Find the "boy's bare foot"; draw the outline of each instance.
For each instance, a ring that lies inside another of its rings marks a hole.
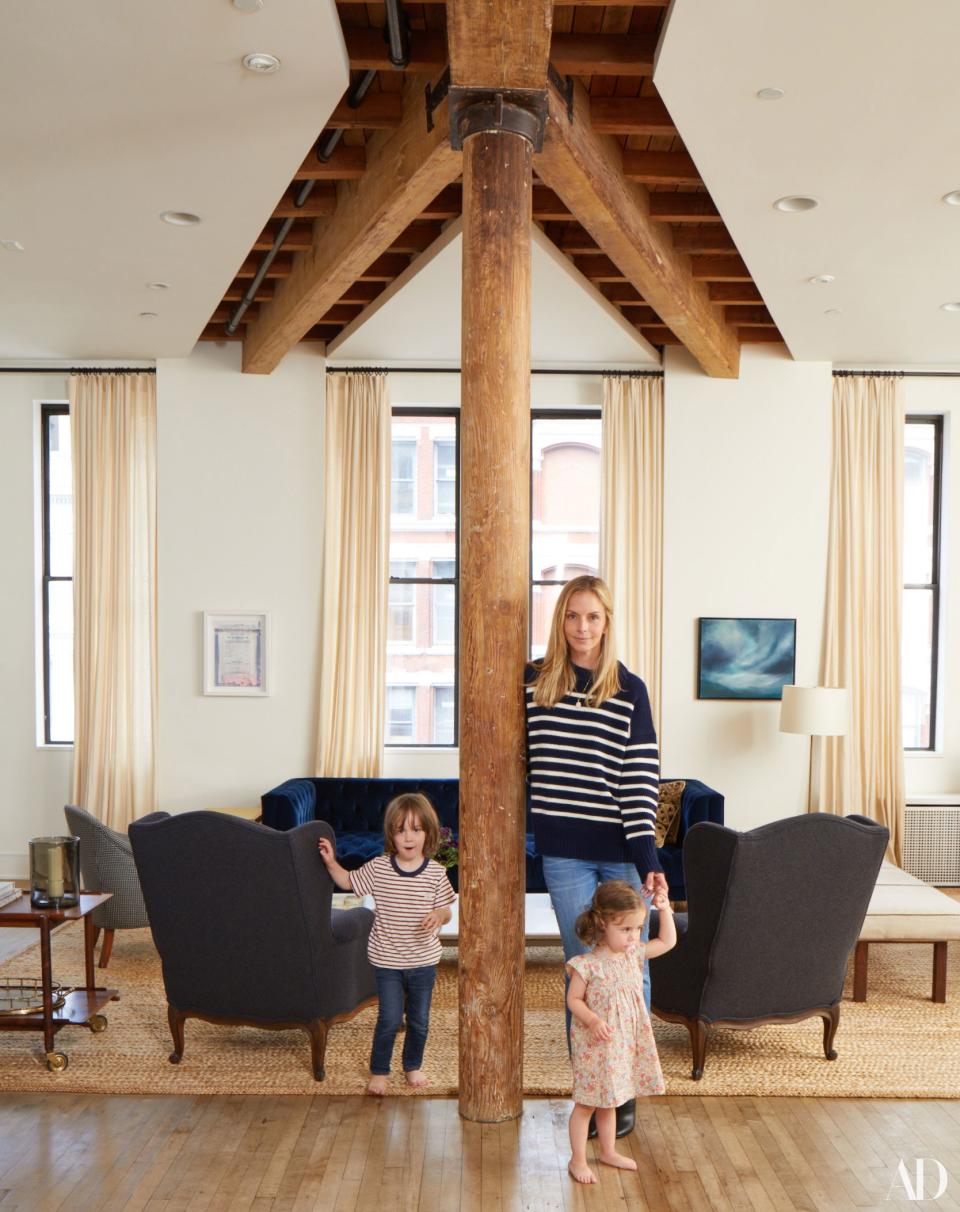
[[[568,1171],[571,1177],[581,1184],[595,1184],[597,1180],[596,1176],[586,1163],[581,1165],[571,1161],[568,1165]]]
[[[429,1084],[428,1079],[424,1073],[420,1070],[405,1071],[405,1077],[408,1084],[413,1087],[422,1087]]]
[[[614,1151],[610,1154],[599,1153],[599,1159],[602,1163],[612,1167],[636,1171],[637,1169],[637,1164],[632,1158],[626,1157]]]
[[[366,1092],[371,1095],[380,1096],[386,1095],[388,1087],[388,1079],[386,1075],[372,1075],[367,1085]]]

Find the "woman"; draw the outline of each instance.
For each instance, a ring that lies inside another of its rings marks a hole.
[[[649,895],[668,888],[656,854],[655,827],[659,786],[658,750],[646,686],[616,660],[612,629],[612,601],[606,584],[599,577],[579,576],[565,584],[556,603],[545,656],[527,667],[525,677],[528,771],[535,850],[542,856],[545,880],[559,927],[566,962],[585,950],[575,931],[576,918],[592,900],[599,883],[620,879]],[[633,1127],[636,1106],[632,1100],[617,1109],[617,1136],[626,1135]],[[644,996],[649,1009],[649,971],[644,965]]]

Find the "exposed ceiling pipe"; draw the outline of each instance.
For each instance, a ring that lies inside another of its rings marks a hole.
[[[269,250],[266,253],[255,275],[225,327],[227,335],[234,335],[246,311],[254,300],[267,272],[273,263],[295,221],[295,216],[284,218]],[[384,34],[390,46],[389,55],[391,64],[399,69],[405,67],[410,59],[409,33],[400,0],[386,0],[387,27]],[[351,86],[345,103],[351,108],[358,108],[374,80],[377,71],[368,68]],[[324,163],[328,161],[343,135],[343,128],[335,128],[324,133],[316,146],[317,159]],[[294,199],[294,207],[299,208],[305,204],[316,182],[312,179],[305,182]]]

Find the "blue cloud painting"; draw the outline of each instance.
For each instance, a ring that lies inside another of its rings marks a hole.
[[[699,699],[781,699],[783,685],[794,683],[796,619],[700,618],[699,694]]]

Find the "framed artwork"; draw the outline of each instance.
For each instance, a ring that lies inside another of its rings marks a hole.
[[[265,612],[204,611],[204,695],[216,695],[269,696],[269,615]]]
[[[795,682],[796,620],[771,618],[699,618],[698,698],[732,700],[781,700],[783,686]]]

